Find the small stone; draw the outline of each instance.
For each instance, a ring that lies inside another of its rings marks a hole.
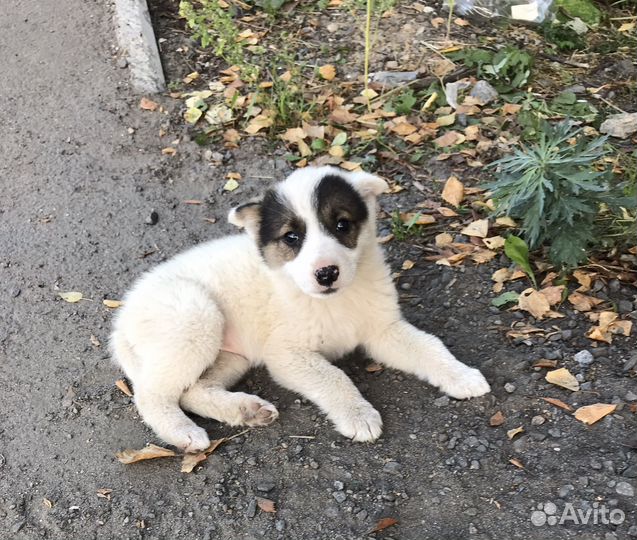
[[[20,520],[12,525],[11,530],[12,533],[17,533],[22,529],[26,522],[26,520]]]
[[[439,398],[435,399],[433,403],[437,407],[444,407],[448,405],[449,405],[450,399],[448,396],[444,395]]]
[[[582,85],[578,84],[570,86],[569,86],[564,89],[563,92],[571,92],[577,94],[583,94],[586,92],[586,88]]]
[[[633,133],[637,132],[637,113],[622,113],[608,116],[606,120],[601,125],[599,130],[600,132],[617,138],[626,139]]]
[[[568,484],[561,486],[558,490],[558,496],[563,499],[569,496],[571,492],[575,489],[573,485],[569,484]]]
[[[563,436],[562,435],[561,431],[557,428],[552,428],[548,430],[549,435],[550,435],[555,438],[559,438]]]
[[[487,104],[496,99],[499,95],[496,89],[486,81],[480,79],[473,87],[470,93],[470,96],[480,100],[483,104]]]
[[[254,518],[256,514],[257,506],[257,504],[256,499],[251,499],[248,505],[246,512],[246,516],[249,518]]]
[[[514,384],[510,383],[506,383],[504,386],[505,391],[508,393],[512,393],[516,390],[516,386]]]
[[[356,518],[362,521],[366,520],[368,516],[368,512],[366,510],[362,510],[357,513],[356,514]]]
[[[637,464],[630,466],[622,472],[622,476],[629,478],[637,478]]]
[[[615,487],[615,491],[620,495],[629,497],[633,497],[635,493],[632,485],[627,482],[623,481],[618,483]]]
[[[474,535],[478,533],[478,531],[474,524],[470,522],[469,527],[469,534]]]
[[[633,311],[633,306],[631,301],[627,300],[620,300],[618,303],[618,312],[621,314],[627,314]]]
[[[629,390],[626,394],[625,396],[625,400],[628,401],[633,401],[637,400],[637,394]]]
[[[540,415],[537,415],[532,418],[531,423],[534,426],[539,426],[545,423],[545,421],[546,421],[544,417]]]
[[[262,492],[266,492],[266,493],[271,491],[275,488],[276,484],[272,481],[264,480],[265,481],[261,481],[256,484],[256,488],[257,490]]]
[[[341,491],[336,491],[332,493],[333,498],[335,499],[337,503],[341,504],[342,503],[347,499],[347,495],[345,492]]]
[[[473,470],[479,470],[480,468],[480,462],[477,460],[472,460],[470,465],[470,469]]]
[[[212,151],[214,152],[211,152],[210,158],[212,161],[219,162],[223,162],[224,160],[224,156],[222,153]]]
[[[476,516],[478,513],[478,509],[474,507],[472,507],[467,509],[463,512],[467,515],[472,516]]]
[[[627,532],[629,536],[637,537],[637,525],[634,525],[630,527]]]
[[[393,461],[388,461],[383,467],[383,472],[391,474],[400,474],[400,471],[401,467],[400,463]]]
[[[545,503],[543,508],[544,512],[548,515],[552,515],[556,514],[557,510],[557,506],[553,502],[549,501],[550,502]]]
[[[145,220],[145,223],[152,226],[157,224],[159,219],[159,215],[153,208],[148,215]]]
[[[587,365],[591,364],[594,360],[592,353],[587,350],[582,350],[575,354],[574,358],[577,363],[581,365]]]
[[[334,480],[333,486],[336,490],[341,491],[344,489],[344,483],[341,481],[337,481],[339,480],[335,481]]]
[[[547,437],[546,433],[536,432],[535,431],[530,434],[531,438],[539,442],[540,442],[544,441]]]
[[[128,67],[128,64],[127,59],[122,57],[123,58],[119,58],[117,62],[117,67],[121,69],[124,69]]]
[[[285,521],[281,519],[275,521],[275,527],[278,532],[283,532],[285,528]]]
[[[319,463],[313,460],[311,460],[309,464],[311,469],[318,469],[319,467]]]

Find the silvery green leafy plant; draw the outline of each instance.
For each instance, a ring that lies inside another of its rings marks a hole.
[[[581,128],[573,127],[568,121],[555,125],[546,124],[535,144],[517,149],[511,154],[491,164],[496,170],[496,180],[485,187],[491,190],[496,207],[496,215],[508,215],[519,222],[522,236],[532,250],[548,244],[550,260],[559,268],[573,268],[587,258],[587,250],[601,240],[596,233],[596,219],[603,205],[612,209],[635,206],[634,199],[622,196],[621,186],[611,184],[611,171],[599,161],[608,153],[606,137],[589,138],[584,136]]]

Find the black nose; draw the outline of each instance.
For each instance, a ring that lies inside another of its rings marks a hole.
[[[339,271],[338,267],[334,265],[329,266],[320,268],[314,272],[318,283],[322,286],[330,287],[337,279],[339,275]]]

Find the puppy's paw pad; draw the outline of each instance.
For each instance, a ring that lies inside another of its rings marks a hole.
[[[356,442],[370,442],[378,439],[382,432],[382,419],[379,413],[366,401],[363,405],[356,406],[334,420],[337,429],[340,433]]]
[[[194,453],[202,451],[210,446],[210,440],[205,430],[197,426],[187,427],[177,429],[167,441],[186,453]]]
[[[491,391],[489,384],[479,370],[473,368],[465,367],[465,369],[451,380],[440,386],[441,390],[450,396],[457,399],[464,399],[481,396]]]
[[[252,427],[269,425],[277,419],[279,415],[278,411],[275,406],[270,403],[255,396],[252,396],[250,402],[241,407],[241,412],[243,416],[243,422],[244,424]]]

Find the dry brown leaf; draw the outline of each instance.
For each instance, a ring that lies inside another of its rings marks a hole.
[[[592,278],[595,274],[588,273],[581,270],[575,270],[573,273],[573,277],[577,280],[580,286],[576,291],[582,293],[589,291],[591,287],[592,282]]]
[[[133,394],[128,385],[124,379],[117,379],[115,383],[116,386],[121,392],[130,397],[133,397]]]
[[[508,216],[502,216],[495,219],[495,225],[498,226],[510,228],[516,228],[517,224],[513,219]]]
[[[617,320],[618,316],[615,312],[606,311],[598,314],[598,326],[592,327],[586,335],[589,339],[611,343],[613,334],[620,334],[626,336],[630,336],[632,329],[632,321]]]
[[[203,201],[201,200],[190,199],[182,201],[183,204],[192,205],[202,205],[203,203]]]
[[[52,509],[53,505],[53,502],[47,498],[43,498],[43,503],[46,508],[51,509]]]
[[[498,254],[494,251],[480,248],[476,248],[471,255],[471,259],[477,264],[483,264],[489,262]]]
[[[567,297],[569,301],[574,307],[577,311],[584,312],[590,311],[594,307],[599,304],[603,302],[601,299],[582,294],[578,292],[574,292]]]
[[[489,421],[489,425],[493,427],[497,427],[503,424],[505,420],[505,418],[502,412],[498,410],[495,414],[490,417]]]
[[[572,391],[579,391],[579,383],[575,377],[565,368],[561,368],[551,371],[547,372],[545,376],[546,381],[552,384],[568,389]]]
[[[197,464],[207,459],[207,455],[203,452],[193,454],[186,454],[183,458],[181,465],[180,472],[185,473],[191,473],[194,469]]]
[[[174,156],[176,154],[177,150],[173,147],[166,147],[161,150],[162,155]]]
[[[502,108],[501,111],[503,115],[509,115],[516,114],[523,107],[519,104],[507,103],[505,103]]]
[[[332,122],[339,124],[347,124],[356,121],[359,115],[352,113],[347,109],[343,107],[336,108],[330,113],[329,118]]]
[[[96,493],[97,497],[104,498],[110,501],[113,490],[114,489],[106,488],[100,488],[96,490]]]
[[[454,206],[458,207],[462,201],[464,197],[464,186],[462,182],[455,176],[450,176],[447,180],[444,186],[442,193],[442,199]]]
[[[461,18],[457,18],[453,20],[455,25],[463,27],[468,26],[470,25],[469,21],[466,20]]]
[[[433,142],[440,147],[445,147],[449,146],[456,145],[463,143],[466,139],[465,135],[462,134],[456,131],[448,131],[443,135],[433,140]]]
[[[444,18],[440,17],[435,17],[437,18],[434,18],[430,21],[433,27],[437,29],[438,27],[442,25],[446,22]]]
[[[437,207],[437,211],[444,217],[453,217],[458,216],[458,213],[451,209],[443,206]]]
[[[413,125],[408,122],[404,121],[396,124],[390,127],[390,130],[400,136],[405,136],[415,132],[418,129]]]
[[[369,364],[365,368],[368,373],[373,373],[380,372],[384,370],[384,366],[376,362],[373,362]]]
[[[592,405],[584,406],[577,409],[574,413],[575,418],[586,424],[591,425],[597,422],[602,418],[615,411],[617,404],[608,404],[598,403]]]
[[[461,233],[465,235],[474,237],[485,238],[488,234],[488,230],[489,226],[488,219],[480,219],[482,220],[477,220],[471,223],[462,229]]]
[[[523,432],[524,432],[524,428],[521,426],[518,427],[507,431],[507,436],[510,440],[514,438],[517,435]]]
[[[505,241],[504,237],[499,236],[495,236],[483,239],[484,244],[491,250],[496,250],[504,247]]]
[[[400,213],[400,217],[402,222],[406,224],[422,225],[426,225],[435,223],[436,221],[434,217],[430,215],[426,214],[419,214],[410,212],[408,213]]]
[[[123,302],[119,300],[107,299],[103,299],[103,303],[106,307],[114,309],[122,306]]]
[[[509,458],[509,462],[515,466],[521,469],[523,469],[525,468],[521,461],[515,458],[511,458],[510,460]]]
[[[519,308],[532,314],[536,319],[541,320],[550,313],[550,303],[544,295],[532,288],[528,288],[520,294],[518,301],[518,306]]]
[[[447,246],[453,242],[453,237],[448,233],[441,233],[435,236],[435,243],[436,247],[443,247]]]
[[[550,306],[552,306],[561,302],[563,292],[565,287],[566,286],[562,285],[558,286],[549,286],[544,288],[539,291],[548,301]]]
[[[399,521],[394,518],[390,517],[386,517],[379,520],[376,524],[373,529],[372,529],[366,534],[371,534],[379,532],[389,527],[397,524]]]
[[[260,114],[254,118],[250,121],[245,129],[246,132],[253,135],[257,133],[261,130],[265,128],[271,127],[273,124],[273,118],[268,115]]]
[[[330,81],[334,79],[336,75],[336,70],[334,66],[330,64],[326,64],[328,65],[321,66],[318,70],[320,76],[324,79]]]
[[[414,267],[415,263],[412,260],[406,259],[402,264],[401,266],[402,270],[409,270]]]
[[[265,498],[257,497],[256,500],[257,504],[262,511],[268,513],[272,513],[276,512],[276,506],[274,501]]]
[[[307,135],[303,128],[298,127],[296,128],[291,128],[287,129],[284,133],[280,135],[280,138],[287,142],[292,143],[297,143],[307,137]]]
[[[541,359],[539,359],[533,363],[532,367],[537,368],[548,368],[552,369],[556,367],[557,365],[557,360]]]
[[[568,411],[572,411],[573,409],[572,407],[561,400],[556,398],[544,397],[542,397],[543,400],[555,406],[563,409]]]
[[[172,450],[151,444],[139,450],[131,449],[126,449],[120,452],[116,453],[116,456],[119,461],[124,464],[132,464],[144,460],[175,456],[177,454]]]
[[[158,103],[155,102],[145,97],[142,97],[140,101],[139,107],[144,110],[153,111],[157,110],[158,106],[159,107]]]

